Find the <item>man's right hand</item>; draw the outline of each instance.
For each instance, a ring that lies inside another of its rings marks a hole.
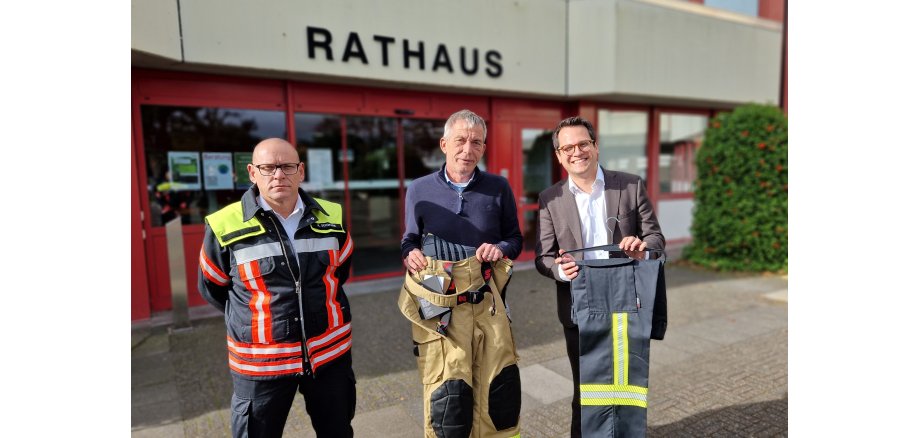
[[[559,257],[555,258],[554,261],[555,264],[560,266],[562,272],[568,280],[572,280],[578,276],[579,267],[577,265],[575,260],[572,256],[565,253],[565,250],[559,249]]]
[[[420,270],[427,267],[427,261],[421,250],[417,249],[413,249],[406,257],[404,261],[404,264],[411,274],[416,274]]]

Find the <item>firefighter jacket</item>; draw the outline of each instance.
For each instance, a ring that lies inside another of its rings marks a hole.
[[[242,200],[207,216],[204,237],[199,259],[199,291],[206,300],[225,313],[230,372],[245,379],[268,380],[299,373],[322,373],[322,366],[351,353],[351,316],[348,301],[342,287],[348,276],[353,248],[352,239],[343,224],[342,207],[338,204],[312,197],[299,190],[305,209],[293,239],[289,239],[275,214],[262,209],[257,202],[258,188],[254,186],[243,195]]]

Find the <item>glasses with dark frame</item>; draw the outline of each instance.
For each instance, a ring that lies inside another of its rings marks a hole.
[[[285,175],[292,175],[298,172],[300,163],[283,163],[281,164],[264,164],[254,165],[259,171],[261,175],[266,176],[273,176],[276,170],[280,168]]]
[[[594,140],[585,140],[575,144],[563,145],[556,149],[569,157],[570,156],[573,155],[576,147],[576,145],[581,152],[587,152],[589,149],[595,142]]]

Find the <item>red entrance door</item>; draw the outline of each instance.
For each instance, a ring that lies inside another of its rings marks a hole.
[[[510,146],[493,151],[490,156],[489,171],[505,176],[508,180],[517,199],[518,218],[523,238],[523,250],[517,261],[533,261],[539,208],[538,199],[539,193],[557,181],[559,176],[559,166],[555,159],[552,144],[552,131],[563,117],[563,105],[550,102],[543,102],[494,99],[493,104],[493,119],[487,140],[490,145],[500,144]]]

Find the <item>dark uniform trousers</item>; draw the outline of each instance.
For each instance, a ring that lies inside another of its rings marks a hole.
[[[351,422],[355,414],[356,400],[355,378],[351,365],[351,351],[338,359],[322,367],[317,375],[293,375],[271,380],[253,380],[245,379],[233,374],[233,383],[234,391],[231,403],[231,425],[233,437],[281,437],[296,392],[299,391],[304,397],[307,412],[318,438],[353,437]]]
[[[580,436],[589,437],[645,437],[646,431],[649,355],[649,347],[652,336],[653,314],[659,277],[663,272],[663,260],[634,260],[625,258],[578,261],[581,274],[572,281],[572,319],[578,326],[573,329],[566,328],[566,342],[570,360],[573,347],[578,349],[578,363],[572,363],[577,390],[572,412],[580,411]],[[577,334],[577,339],[572,339],[572,330]]]

